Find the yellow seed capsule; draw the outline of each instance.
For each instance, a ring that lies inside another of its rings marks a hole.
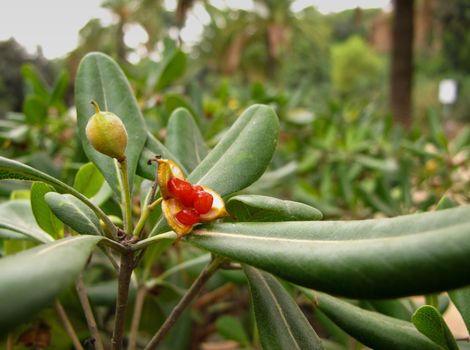
[[[126,159],[125,152],[127,145],[128,136],[124,125],[120,118],[115,115],[114,113],[101,111],[98,105],[94,100],[92,103],[95,108],[96,113],[92,116],[90,118],[86,127],[86,135],[90,143],[94,148],[95,150],[112,158],[116,158],[120,163]]]

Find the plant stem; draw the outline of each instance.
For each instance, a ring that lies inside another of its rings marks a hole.
[[[133,251],[127,251],[121,255],[120,270],[118,280],[118,293],[116,303],[116,312],[114,329],[112,339],[112,350],[121,350],[124,330],[125,326],[125,316],[128,302],[129,288],[134,264],[133,259]]]
[[[111,239],[117,237],[117,228],[114,224],[105,213],[85,196],[72,188],[65,188],[67,192],[73,195],[80,200],[91,209],[92,209],[99,218],[103,221],[106,226],[105,234],[107,238]]]
[[[108,247],[99,246],[102,251],[108,259],[113,267],[118,273],[119,270],[119,266],[109,250]]]
[[[96,350],[104,350],[103,342],[99,333],[95,318],[90,304],[88,298],[87,291],[81,275],[77,279],[75,285],[76,289],[87,323],[91,336],[94,340],[94,345]]]
[[[132,234],[134,237],[138,238],[151,212],[155,207],[157,205],[164,199],[160,197],[160,198],[156,200],[150,204],[145,207],[136,225]]]
[[[168,239],[173,240],[177,239],[177,235],[174,231],[170,231],[157,235],[151,237],[138,242],[135,244],[131,246],[132,250],[135,251],[143,249],[157,241],[164,239]]]
[[[157,332],[153,337],[145,348],[145,350],[151,350],[156,348],[164,337],[179,318],[185,309],[190,303],[195,298],[209,278],[213,275],[223,261],[222,259],[216,257],[202,270],[200,274],[179,302],[174,308],[171,313]]]
[[[131,326],[129,340],[128,350],[136,350],[138,331],[145,299],[147,292],[145,285],[141,285],[138,289],[136,296],[134,309]]]
[[[70,338],[76,350],[84,350],[83,346],[82,346],[76,333],[63,307],[60,302],[57,300],[55,302],[55,307],[56,311],[60,318],[63,324],[65,330],[67,334]]]
[[[127,251],[127,247],[118,242],[108,238],[104,237],[100,243],[104,245],[108,246],[121,253]]]
[[[151,212],[161,201],[162,203],[163,198],[161,197],[157,199],[150,204],[149,203],[148,207]]]
[[[184,262],[171,268],[166,270],[161,274],[157,277],[146,281],[145,285],[148,290],[150,290],[159,284],[165,279],[170,276],[180,271],[199,265],[207,264],[211,259],[211,255],[208,253],[193,259]]]
[[[121,162],[119,162],[120,175],[122,190],[122,204],[123,208],[124,224],[125,232],[129,235],[132,231],[132,207],[130,189],[129,184],[127,164],[127,159],[125,159]]]

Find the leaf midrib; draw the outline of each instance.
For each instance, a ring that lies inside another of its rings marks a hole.
[[[268,293],[271,298],[280,317],[280,318],[284,324],[286,329],[288,330],[289,335],[292,339],[293,342],[298,350],[301,350],[301,348],[297,342],[293,334],[290,326],[286,319],[281,307],[278,302],[268,283],[267,282],[259,271],[255,269],[253,269],[254,274],[257,275],[262,284],[264,285],[268,292]]]

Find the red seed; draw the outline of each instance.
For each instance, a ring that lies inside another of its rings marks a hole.
[[[168,190],[172,196],[180,200],[184,206],[193,206],[194,201],[196,197],[196,192],[193,187],[189,182],[183,180],[176,177],[171,177],[167,184]]]
[[[199,222],[200,217],[198,213],[195,209],[189,208],[184,208],[176,214],[176,218],[180,223],[184,225],[191,226]]]
[[[209,212],[212,207],[213,201],[213,196],[209,193],[205,191],[200,191],[198,192],[197,193],[196,198],[194,201],[194,207],[199,214],[205,214]]]

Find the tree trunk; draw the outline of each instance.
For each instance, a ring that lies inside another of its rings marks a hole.
[[[412,86],[413,64],[413,42],[414,0],[394,0],[394,14],[392,34],[392,49],[391,72],[390,106],[395,121],[401,124],[407,129],[411,126],[412,120]]]

